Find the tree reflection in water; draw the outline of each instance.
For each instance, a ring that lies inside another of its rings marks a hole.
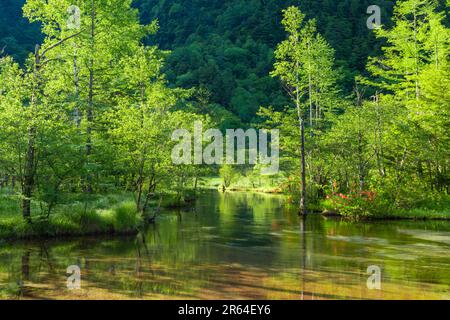
[[[300,217],[284,208],[284,197],[271,195],[228,193],[210,193],[201,196],[193,211],[163,211],[155,224],[142,229],[136,237],[109,237],[12,243],[6,243],[0,249],[0,298],[112,299],[332,299],[391,298],[402,299],[449,298],[448,289],[450,282],[448,255],[448,245],[450,226],[448,222],[349,222],[313,216]],[[383,271],[382,291],[369,291],[366,286],[368,265],[380,265]],[[82,289],[71,291],[66,288],[67,267],[75,264],[81,267]]]

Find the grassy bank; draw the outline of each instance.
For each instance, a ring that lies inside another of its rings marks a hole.
[[[94,235],[119,235],[136,233],[144,223],[143,218],[137,211],[133,194],[127,193],[98,194],[87,197],[83,194],[66,195],[62,202],[56,206],[49,217],[38,202],[32,202],[32,224],[27,223],[22,217],[18,197],[11,192],[3,191],[0,195],[0,239],[28,239],[40,237],[45,238],[72,237]],[[176,192],[163,194],[161,208],[180,208],[191,206],[195,196],[193,191],[187,191],[181,198]],[[159,204],[159,199],[155,199],[150,202],[150,211],[154,210]],[[150,212],[149,215],[153,216],[154,212]]]
[[[328,216],[339,216],[344,218],[353,219],[382,220],[450,220],[450,195],[434,201],[430,200],[421,203],[415,207],[403,208],[393,205],[383,205],[381,201],[368,202],[367,199],[363,200],[357,200],[340,203],[329,199],[321,201],[317,204],[313,206],[313,210],[320,212]]]
[[[130,234],[136,233],[139,227],[143,225],[143,219],[137,211],[132,194],[126,193],[96,195],[90,196],[87,200],[84,195],[73,195],[69,197],[55,208],[50,216],[46,216],[38,203],[33,203],[32,224],[25,222],[20,213],[19,200],[16,196],[10,193],[0,193],[0,240],[9,239],[27,239],[39,237],[48,238],[107,234],[107,235]],[[439,202],[429,203],[426,206],[408,209],[400,209],[392,207],[385,210],[375,210],[371,207],[345,206],[336,207],[336,203],[329,199],[310,205],[308,210],[328,216],[337,216],[351,220],[391,220],[398,219],[421,220],[450,220],[450,196]],[[163,196],[162,208],[178,208],[192,205],[193,198],[192,192],[188,192],[184,197],[174,194],[167,194]],[[235,185],[227,190],[237,192],[248,192],[281,193],[281,190],[269,185],[264,188],[255,188],[241,187]],[[214,185],[221,180],[211,180],[212,184],[206,184],[202,187],[209,189],[218,189],[220,184]],[[295,209],[296,200],[289,197],[288,205]],[[155,199],[150,207],[155,208],[158,200]]]
[[[416,208],[407,210],[405,209],[399,209],[388,212],[382,213],[372,214],[368,213],[364,215],[356,215],[342,214],[335,210],[324,209],[323,207],[319,207],[315,206],[315,212],[318,212],[325,216],[340,217],[346,219],[353,220],[357,219],[358,220],[450,220],[450,209],[436,210],[425,208]]]
[[[93,196],[84,202],[81,195],[73,196],[70,202],[59,205],[50,216],[42,215],[39,204],[33,203],[33,209],[32,224],[25,222],[20,213],[19,203],[14,195],[0,194],[0,239],[25,239],[39,237],[47,237],[51,238],[58,237],[104,234],[128,234],[136,232],[137,228],[142,224],[142,219],[136,210],[136,207],[131,195],[122,194]]]

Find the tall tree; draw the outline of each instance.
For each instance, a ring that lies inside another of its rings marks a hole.
[[[77,3],[80,36],[72,39],[52,52],[51,58],[59,62],[55,67],[55,74],[52,85],[60,89],[60,94],[72,108],[75,115],[75,120],[80,124],[80,134],[84,130],[85,144],[83,158],[85,163],[82,178],[84,190],[90,194],[93,190],[92,176],[99,170],[99,166],[94,148],[102,127],[96,120],[98,116],[107,111],[116,92],[114,86],[115,80],[122,71],[118,68],[121,58],[132,54],[139,46],[144,37],[155,30],[155,22],[147,26],[140,25],[137,10],[131,7],[131,0],[122,1],[82,0]],[[42,23],[42,31],[47,37],[44,43],[54,38],[59,39],[63,38],[69,33],[73,33],[73,25],[72,21],[74,12],[68,9],[72,7],[72,2],[67,0],[61,1],[54,1],[28,0],[24,7],[25,15],[32,21],[38,21]]]
[[[305,114],[305,106],[309,112],[309,118],[311,134],[312,136],[314,126],[322,116],[323,112],[320,105],[331,105],[329,99],[333,90],[334,83],[336,76],[333,70],[333,51],[322,37],[317,33],[314,21],[305,21],[305,15],[296,7],[290,7],[284,11],[283,25],[288,35],[288,39],[280,43],[275,52],[276,61],[271,75],[280,78],[285,88],[295,105],[297,112],[298,129],[300,134],[301,182],[300,212],[306,215],[307,209],[306,204],[307,190],[306,186],[307,182],[306,175],[307,167],[306,162],[305,123],[308,118]]]
[[[275,65],[275,69],[272,73],[273,76],[278,76],[285,85],[286,90],[294,101],[297,112],[298,127],[300,132],[301,181],[302,186],[299,207],[300,213],[307,214],[306,199],[306,159],[305,136],[305,117],[302,103],[302,99],[305,94],[309,92],[309,81],[307,69],[304,58],[305,54],[305,40],[308,41],[310,34],[304,34],[303,26],[305,15],[296,7],[290,7],[284,11],[284,18],[282,23],[288,35],[288,39],[279,44],[275,52],[276,61]]]

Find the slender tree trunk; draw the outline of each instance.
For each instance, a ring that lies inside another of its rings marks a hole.
[[[22,187],[23,198],[22,205],[22,216],[27,222],[31,223],[31,201],[35,180],[35,150],[36,128],[34,124],[34,111],[38,102],[39,76],[41,59],[40,52],[40,46],[37,44],[35,51],[35,56],[33,80],[33,89],[31,101],[31,105],[30,126],[28,130],[28,137],[27,150],[25,159],[24,178],[23,176]]]
[[[90,82],[89,87],[90,85],[89,94],[89,100],[87,114],[87,126],[86,133],[87,137],[86,142],[86,160],[88,164],[90,160],[89,160],[92,153],[92,123],[93,119],[92,100],[92,90],[93,74],[94,73],[90,72]],[[86,179],[86,192],[90,194],[92,193],[92,173],[88,171]],[[88,170],[90,170],[89,167]]]
[[[35,50],[35,57],[33,73],[33,81],[30,108],[30,117],[29,121],[27,149],[24,166],[24,172],[22,180],[22,192],[23,196],[22,207],[22,217],[31,224],[31,199],[33,194],[33,190],[35,186],[36,164],[36,139],[37,129],[35,123],[34,123],[36,115],[36,109],[39,103],[39,97],[41,89],[41,64],[45,62],[45,54],[49,51],[59,46],[64,42],[78,35],[80,33],[77,33],[59,41],[41,52],[41,48],[40,45],[36,45]]]
[[[300,209],[302,214],[305,215],[307,214],[306,201],[306,167],[305,146],[305,129],[304,120],[302,119],[300,120],[301,134],[301,150],[302,174],[301,172],[302,178],[302,191],[300,203]]]
[[[364,172],[365,168],[363,154],[363,148],[362,143],[363,138],[361,130],[361,128],[358,133],[358,154],[359,182],[359,191],[363,193],[365,186],[365,174]]]
[[[417,29],[417,18],[416,7],[414,7],[414,39],[415,69],[415,94],[416,100],[419,100],[420,94],[419,79],[418,81],[419,71],[419,55],[418,50]]]
[[[143,191],[144,179],[145,160],[145,156],[147,152],[147,147],[145,146],[142,151],[141,159],[140,160],[138,178],[137,182],[138,194],[136,202],[138,212],[142,212],[141,204]],[[144,83],[141,83],[140,86],[141,88],[140,93],[141,97],[140,106],[140,130],[143,130],[144,126],[145,114],[144,110],[145,98],[145,88]]]
[[[300,133],[301,147],[300,145],[301,163],[301,180],[302,187],[300,199],[299,209],[299,213],[305,215],[307,214],[306,205],[306,156],[305,151],[306,153],[305,146],[305,126],[301,108],[299,87],[297,85],[296,90],[296,105],[298,116]],[[299,62],[297,61],[296,70],[297,68],[296,78],[298,84],[299,78],[298,72],[299,66]]]
[[[137,193],[136,204],[137,209],[140,213],[141,209],[141,204],[143,189],[144,180],[143,173],[145,163],[143,158],[141,161],[139,169],[138,178],[136,183],[137,185]]]
[[[30,127],[28,134],[28,143],[27,150],[25,167],[23,183],[23,191],[22,212],[23,217],[27,222],[31,223],[31,199],[33,191],[34,183],[34,178],[35,144],[35,138],[36,130],[34,127]]]
[[[358,113],[358,143],[357,147],[358,157],[358,162],[359,184],[359,191],[363,193],[365,186],[365,167],[363,151],[363,135],[362,128],[361,113]],[[361,93],[359,91],[357,86],[356,89],[357,99],[356,104],[358,108],[361,108],[363,103],[363,98]]]
[[[309,110],[309,114],[310,136],[312,142],[314,135],[314,123],[313,100],[313,91],[312,74],[311,51],[311,40],[309,40],[307,45],[308,51],[308,88]],[[311,151],[308,153],[309,157],[309,173],[310,181],[313,181],[313,165],[312,167],[314,157],[313,152],[314,148],[311,148]],[[304,144],[304,140],[305,138],[303,135],[302,140],[302,153],[305,149]],[[312,192],[312,184],[310,184],[309,187],[310,192]],[[303,132],[305,129],[303,123]],[[302,158],[302,162],[307,160],[303,159]],[[303,200],[305,202],[305,196]],[[303,193],[306,194],[306,191]],[[303,168],[303,163],[302,166]],[[303,134],[304,135],[304,131]],[[304,207],[303,210],[304,211]]]
[[[320,114],[320,110],[319,95],[319,91],[317,88],[315,94],[316,94],[315,101],[315,126],[320,130],[321,127],[319,122],[321,117]]]
[[[154,193],[156,189],[156,186],[155,177],[153,173],[149,181],[149,185],[146,197],[145,202],[142,209],[142,213],[145,214],[147,211],[149,204],[150,200],[154,195]]]
[[[78,129],[81,125],[81,113],[80,109],[78,105],[79,97],[79,75],[77,61],[77,54],[76,45],[74,49],[73,66],[74,79],[75,93],[75,100],[77,104],[74,111],[74,116],[77,127]]]
[[[376,94],[374,98],[375,99],[376,113],[376,117],[377,125],[375,130],[376,152],[375,151],[376,154],[378,169],[380,175],[383,179],[385,177],[386,173],[384,166],[384,150],[382,142],[382,123],[380,110],[379,97],[378,92],[376,92]]]
[[[94,72],[94,58],[93,58],[95,42],[95,13],[94,0],[92,0],[91,5],[91,30],[90,34],[91,46],[91,57],[89,63],[89,92],[88,97],[87,120],[87,126],[86,133],[87,137],[86,144],[86,160],[89,164],[89,160],[92,153],[92,136],[93,114],[93,108]],[[92,175],[88,168],[88,171],[86,181],[86,193],[91,194],[93,190],[92,187]]]
[[[197,194],[198,180],[198,175],[196,174],[194,181],[194,196],[198,195]]]
[[[312,69],[311,62],[311,44],[309,40],[308,42],[308,85],[309,105],[310,127],[311,133],[311,137],[313,134],[313,130],[312,132],[313,124],[313,99],[312,94],[313,90],[312,83],[312,74],[311,67]]]

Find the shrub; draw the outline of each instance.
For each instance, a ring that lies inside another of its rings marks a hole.
[[[327,203],[342,216],[357,218],[357,219],[361,218],[387,214],[385,213],[389,212],[389,203],[381,198],[377,193],[368,191],[357,193],[353,193],[346,195],[341,193],[337,193],[327,196]]]
[[[220,175],[223,181],[223,185],[225,188],[229,188],[237,176],[237,172],[236,171],[231,165],[226,164],[222,166],[219,171],[220,173]]]
[[[127,201],[129,202],[124,202],[116,207],[114,210],[114,215],[113,222],[115,230],[127,231],[135,229],[141,222],[141,218],[138,213],[136,209],[136,204],[131,201]]]

